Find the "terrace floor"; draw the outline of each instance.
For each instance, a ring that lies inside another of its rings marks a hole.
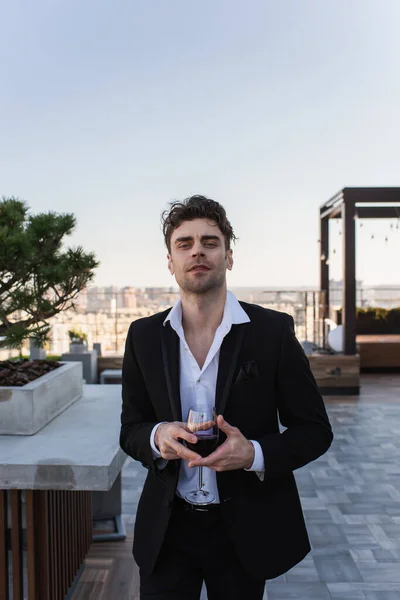
[[[264,598],[270,600],[400,600],[400,375],[367,374],[361,377],[361,396],[326,397],[326,403],[335,435],[335,439],[329,452],[318,460],[295,472],[312,547],[312,551],[300,564],[284,575],[267,583]],[[124,542],[92,544],[84,569],[71,600],[139,600],[139,574],[131,554],[133,524],[138,500],[146,472],[141,465],[129,459],[123,470],[123,515],[128,534]],[[202,600],[208,597],[203,589]]]

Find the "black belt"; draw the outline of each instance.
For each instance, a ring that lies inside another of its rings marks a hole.
[[[176,507],[190,512],[215,512],[220,510],[220,503],[214,503],[206,505],[197,505],[189,503],[180,497],[175,495],[174,503]]]

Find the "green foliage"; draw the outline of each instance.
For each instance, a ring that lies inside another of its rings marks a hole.
[[[0,347],[21,348],[24,339],[35,338],[38,344],[43,346],[48,339],[50,330],[48,319],[60,312],[74,307],[74,300],[94,277],[94,270],[100,264],[93,253],[85,253],[82,247],[63,249],[63,238],[72,233],[76,225],[76,220],[73,214],[60,214],[53,212],[41,213],[34,215],[29,214],[27,203],[12,197],[0,200]]]
[[[61,361],[61,355],[51,355],[47,354],[46,356],[46,360],[56,361],[57,362]]]
[[[80,330],[76,330],[72,329],[74,330],[69,330],[68,333],[71,343],[75,343],[82,344],[87,342],[88,336],[88,335]]]
[[[400,318],[400,308],[386,309],[381,307],[377,307],[359,308],[359,306],[356,310],[357,317],[363,318],[364,316],[373,318],[375,320],[387,320],[393,316],[397,319]]]
[[[20,356],[7,359],[13,362],[20,362],[24,360],[30,360],[30,357],[27,355],[20,355]],[[50,355],[46,354],[46,360],[54,361],[57,362],[61,361],[61,355]]]

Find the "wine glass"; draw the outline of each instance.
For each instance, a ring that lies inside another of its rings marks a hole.
[[[187,420],[187,429],[197,437],[197,443],[193,443],[185,442],[186,446],[204,458],[213,452],[217,446],[218,442],[218,428],[215,407],[210,407],[207,405],[197,404],[190,407]],[[185,495],[185,500],[191,504],[202,505],[210,504],[216,500],[215,495],[203,489],[203,466],[198,466],[198,489],[190,492]]]

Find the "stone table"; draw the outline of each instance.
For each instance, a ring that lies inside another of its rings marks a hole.
[[[119,445],[121,398],[120,386],[85,385],[82,398],[33,436],[0,436],[0,597],[9,598],[8,584],[12,587],[14,600],[23,599],[62,600],[79,572],[92,539],[92,491],[109,491],[119,475],[127,457]],[[12,570],[8,566],[7,531],[11,524]],[[24,582],[24,551],[26,545],[27,578]],[[12,573],[10,582],[7,576]]]

